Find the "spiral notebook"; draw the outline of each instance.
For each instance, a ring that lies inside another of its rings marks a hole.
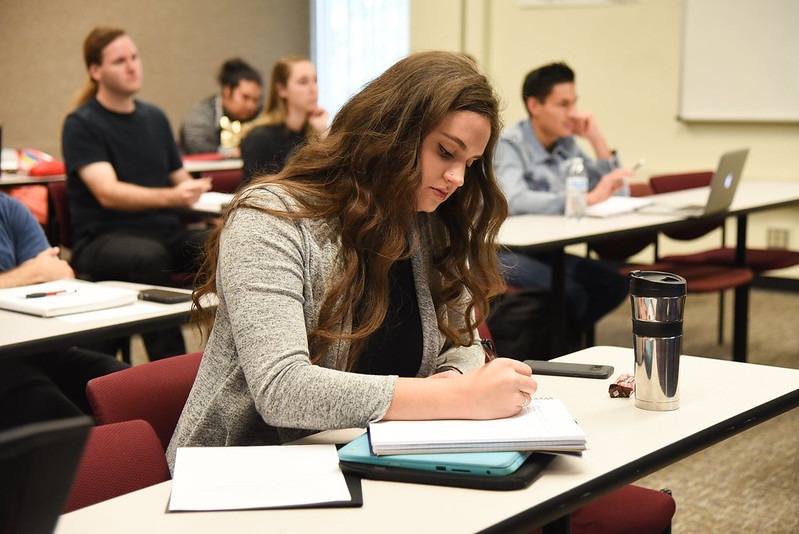
[[[68,279],[10,288],[0,290],[0,309],[4,309],[44,317],[51,317],[99,310],[128,305],[136,303],[138,299],[138,291],[131,289],[85,281]]]
[[[580,452],[587,449],[587,437],[561,400],[553,398],[534,398],[530,405],[522,409],[519,414],[507,418],[486,420],[383,421],[369,424],[370,445],[373,453],[377,455],[463,452],[514,451]]]

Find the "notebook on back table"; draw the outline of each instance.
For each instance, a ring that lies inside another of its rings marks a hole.
[[[672,197],[660,199],[655,195],[653,203],[639,209],[637,213],[666,214],[681,215],[687,217],[698,217],[715,214],[726,211],[732,203],[737,187],[740,182],[744,165],[748,154],[748,148],[727,152],[722,155],[707,192],[706,201],[700,202],[692,193],[692,201],[688,201],[679,194],[669,195]]]

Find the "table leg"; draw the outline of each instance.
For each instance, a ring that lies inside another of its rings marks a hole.
[[[555,251],[551,254],[551,296],[552,316],[550,345],[552,358],[566,354],[566,314],[565,291],[565,252],[562,248]]]
[[[747,362],[748,331],[749,284],[735,288],[734,308],[733,357],[734,361]],[[736,253],[736,265],[741,266],[746,266],[747,262],[747,215],[736,216],[737,226]]]
[[[542,534],[571,534],[571,518],[570,513],[542,526]]]

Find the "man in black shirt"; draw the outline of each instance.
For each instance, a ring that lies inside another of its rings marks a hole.
[[[193,179],[184,168],[166,116],[159,108],[133,98],[141,86],[142,68],[136,45],[121,29],[98,27],[91,32],[84,42],[84,55],[90,79],[76,109],[65,120],[62,139],[74,240],[72,264],[78,274],[95,280],[115,279],[157,285],[170,285],[170,273],[192,271],[195,257],[205,239],[202,233],[186,230],[174,208],[190,208],[210,186],[209,179]],[[151,360],[186,352],[179,328],[144,336]]]

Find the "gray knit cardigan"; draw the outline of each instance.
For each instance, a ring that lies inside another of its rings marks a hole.
[[[307,333],[317,326],[320,308],[331,281],[337,277],[336,257],[341,244],[337,221],[317,219],[288,220],[242,206],[228,221],[221,237],[216,283],[219,302],[214,325],[194,384],[167,451],[168,464],[173,468],[176,448],[188,446],[234,446],[280,444],[318,431],[336,428],[365,427],[367,423],[381,419],[390,405],[397,376],[376,376],[344,372],[348,343],[335,343],[318,364],[310,364]],[[422,323],[424,351],[418,377],[430,376],[441,365],[453,365],[466,372],[483,364],[484,354],[478,340],[469,347],[451,347],[439,331],[428,283],[431,215],[419,214],[420,241],[412,260],[413,271]],[[254,186],[245,192],[252,203],[273,209],[290,211],[297,203],[278,186]],[[454,313],[446,318],[453,324],[463,322]]]

